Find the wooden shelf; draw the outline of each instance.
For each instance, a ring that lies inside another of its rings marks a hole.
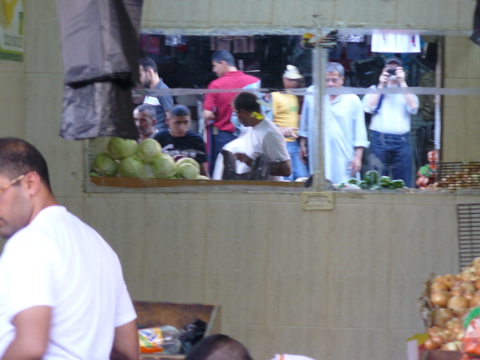
[[[111,187],[136,188],[148,188],[171,187],[211,186],[226,185],[251,185],[260,186],[258,185],[269,186],[289,187],[302,188],[306,186],[303,182],[271,181],[247,181],[225,180],[200,180],[178,179],[152,179],[112,177],[90,177],[90,182],[98,186]]]

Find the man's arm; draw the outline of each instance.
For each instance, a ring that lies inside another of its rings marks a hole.
[[[300,137],[299,140],[300,149],[299,154],[300,159],[303,164],[308,165],[308,160],[307,162],[308,157],[307,138],[303,137]]]
[[[46,351],[48,344],[52,310],[51,306],[35,306],[19,312],[13,319],[13,325],[15,328],[15,337],[5,352],[2,360],[31,360],[42,359]]]
[[[291,163],[290,159],[282,162],[273,162],[269,163],[270,169],[270,175],[277,176],[289,176],[292,171]],[[244,153],[240,153],[236,152],[238,153],[234,153],[236,159],[244,163],[248,166],[252,168],[254,164],[254,160]]]
[[[368,94],[367,98],[366,105],[367,106],[371,108],[377,106],[381,96],[381,94],[375,93],[373,94]],[[379,78],[379,84],[377,85],[377,89],[382,89],[386,87],[387,82],[389,75],[384,68]]]
[[[283,128],[279,127],[279,129],[282,134],[285,138],[298,138],[297,132],[299,129],[300,128],[292,127],[287,127]]]
[[[215,113],[213,111],[207,110],[203,110],[203,115],[206,122],[208,123],[208,120],[210,120],[214,121],[216,118]]]
[[[208,163],[206,162],[200,164],[200,174],[204,176],[206,176],[210,178],[210,175],[208,169]]]
[[[398,83],[401,88],[408,88],[408,86],[405,79],[405,73],[403,69],[404,68],[397,68],[396,74]],[[417,99],[413,94],[404,94],[406,100],[407,106],[411,109],[415,110],[418,108],[418,104]]]
[[[299,155],[300,159],[303,164],[308,165],[308,144],[307,140],[309,135],[309,124],[310,120],[313,110],[313,95],[305,95],[304,100],[301,112],[300,121],[300,128],[298,132],[299,142],[300,148]],[[308,88],[311,90],[314,88]]]
[[[349,168],[351,171],[351,177],[355,176],[355,174],[361,170],[362,166],[362,159],[364,151],[364,147],[355,147],[355,154],[350,164]]]
[[[292,171],[291,161],[290,159],[282,162],[274,162],[269,164],[270,166],[270,174],[274,176],[284,176],[286,177],[291,175]]]
[[[112,350],[110,357],[111,360],[138,360],[140,355],[138,332],[135,320],[134,320],[115,328],[114,340]]]

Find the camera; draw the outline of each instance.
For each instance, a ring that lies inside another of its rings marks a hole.
[[[387,68],[387,73],[389,73],[391,75],[395,75],[396,71],[396,69],[394,68],[389,68],[388,70]]]

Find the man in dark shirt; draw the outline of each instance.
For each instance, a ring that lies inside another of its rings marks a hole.
[[[155,109],[156,113],[156,123],[155,127],[160,131],[168,129],[168,127],[165,122],[165,119],[169,117],[169,113],[174,104],[173,97],[170,92],[164,92],[160,94],[147,92],[147,93],[144,99],[144,104],[152,105]],[[163,81],[159,75],[156,63],[150,57],[144,57],[140,63],[140,81],[143,87],[153,90],[170,89]]]
[[[189,130],[191,122],[191,114],[189,108],[183,105],[176,105],[171,109],[170,116],[166,121],[169,129],[157,133],[154,139],[158,141],[162,147],[161,151],[174,157],[180,155],[192,158],[200,164],[200,174],[209,177],[206,152],[203,138],[199,135]]]

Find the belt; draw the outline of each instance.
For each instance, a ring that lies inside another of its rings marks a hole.
[[[409,132],[402,134],[398,134],[382,133],[377,131],[373,131],[372,129],[371,133],[376,136],[387,139],[401,139],[405,138],[409,136]]]

